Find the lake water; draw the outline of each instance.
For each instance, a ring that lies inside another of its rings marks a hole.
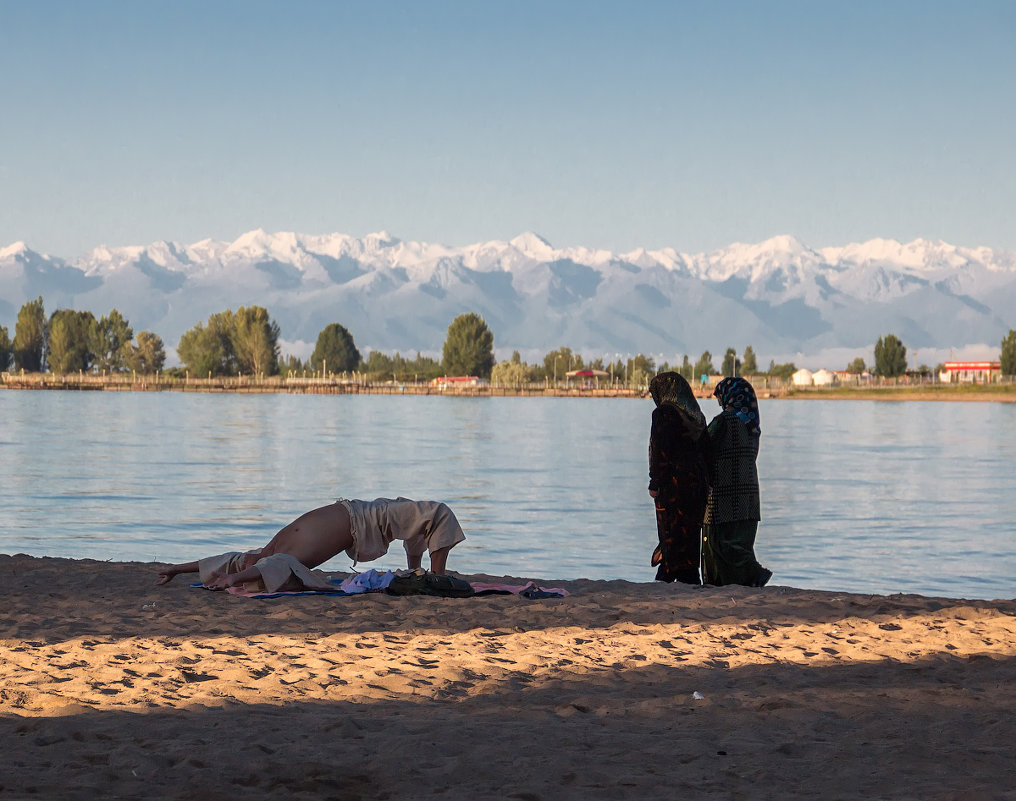
[[[459,571],[553,579],[589,578],[651,581],[655,571],[647,564],[656,541],[654,509],[647,493],[647,441],[652,403],[649,399],[481,398],[0,391],[0,553],[140,561],[184,561],[218,552],[260,546],[294,516],[340,497],[404,496],[448,501],[468,536],[450,555],[450,567]],[[776,574],[772,583],[818,589],[881,593],[909,592],[956,597],[1016,597],[1016,404],[785,400],[761,402],[763,436],[759,461],[763,514],[757,547],[758,558]],[[398,546],[372,567],[404,567],[403,552]],[[345,571],[351,563],[343,554],[327,567]],[[709,418],[719,409],[712,400],[702,405]]]

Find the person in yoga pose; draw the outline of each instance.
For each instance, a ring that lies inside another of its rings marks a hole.
[[[225,589],[250,582],[262,582],[270,589],[277,589],[294,581],[307,587],[314,587],[314,576],[310,571],[342,551],[356,562],[371,561],[384,555],[393,540],[403,540],[409,568],[421,567],[423,551],[429,551],[432,573],[445,574],[449,549],[466,538],[453,512],[445,503],[433,501],[415,501],[400,497],[395,499],[379,498],[372,501],[339,499],[336,503],[307,512],[281,529],[264,548],[246,552],[232,552],[172,566],[159,571],[156,585],[166,584],[177,574],[200,572],[202,582],[211,589]]]

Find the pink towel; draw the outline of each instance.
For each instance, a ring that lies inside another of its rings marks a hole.
[[[525,590],[534,588],[543,591],[557,593],[563,596],[570,595],[568,591],[562,588],[554,588],[539,586],[533,580],[524,585],[514,585],[498,584],[478,582],[471,582],[471,586],[476,593],[480,593],[486,591],[507,592],[513,594],[518,594]]]

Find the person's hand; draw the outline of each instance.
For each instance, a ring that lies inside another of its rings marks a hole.
[[[160,571],[158,577],[155,582],[155,585],[163,585],[171,581],[176,574],[170,569],[165,569],[167,570]]]
[[[214,570],[210,575],[210,579],[205,586],[214,590],[224,590],[233,585],[232,576],[229,574],[224,574]]]

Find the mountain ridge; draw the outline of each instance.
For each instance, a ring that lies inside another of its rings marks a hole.
[[[163,240],[140,246],[100,246],[72,261],[39,253],[20,241],[0,249],[0,322],[11,331],[21,304],[42,294],[47,309],[79,308],[101,315],[117,307],[136,329],[156,331],[172,352],[182,333],[215,312],[247,305],[264,305],[280,324],[287,352],[306,357],[322,327],[334,321],[347,326],[361,349],[439,354],[449,322],[459,313],[473,310],[484,317],[493,332],[499,357],[518,349],[530,359],[563,344],[589,357],[641,352],[668,360],[751,345],[762,360],[866,351],[884,333],[895,332],[909,348],[929,353],[992,348],[1016,320],[1016,254],[984,247],[969,248],[920,239],[905,244],[888,238],[815,249],[790,234],[691,255],[671,248],[620,253],[580,246],[557,248],[535,232],[459,247],[400,239],[383,230],[360,238],[345,234],[269,233],[258,227],[229,242],[204,239],[189,245]]]

